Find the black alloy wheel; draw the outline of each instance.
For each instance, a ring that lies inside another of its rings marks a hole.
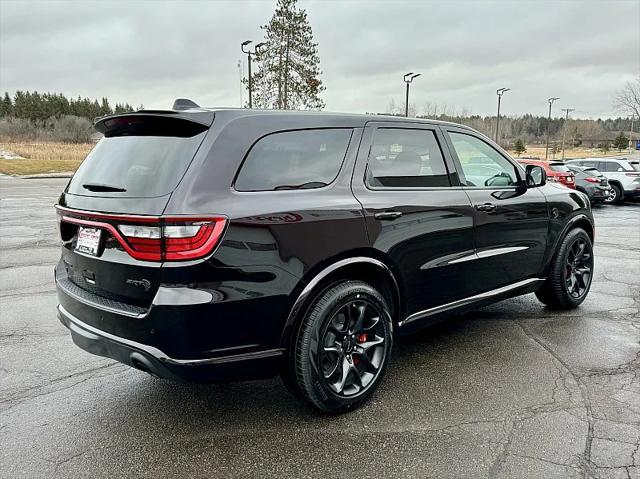
[[[291,358],[296,388],[309,403],[323,411],[333,413],[343,412],[357,407],[369,397],[378,385],[388,363],[392,345],[392,333],[391,316],[387,300],[373,287],[361,281],[344,281],[327,289],[319,294],[302,321]]]
[[[584,238],[579,237],[569,246],[566,258],[565,277],[565,283],[568,295],[579,300],[587,291],[591,281],[593,265],[593,257],[590,246]]]
[[[383,320],[384,314],[377,305],[364,298],[355,297],[340,308],[327,323],[321,341],[323,347],[320,355],[323,377],[327,384],[335,393],[346,397],[355,395],[366,389],[377,376],[386,354],[385,335]]]
[[[556,309],[573,309],[583,302],[589,291],[593,278],[594,262],[593,247],[590,236],[582,228],[575,228],[569,231],[558,247],[549,267],[548,277],[536,293],[537,298],[548,307]]]

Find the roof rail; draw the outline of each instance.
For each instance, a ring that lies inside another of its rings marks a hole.
[[[172,108],[174,110],[184,110],[194,108],[199,108],[199,105],[189,99],[179,98],[174,101]]]

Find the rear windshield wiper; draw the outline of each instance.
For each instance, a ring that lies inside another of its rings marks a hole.
[[[275,187],[274,190],[284,190],[305,189],[318,188],[322,187],[327,186],[327,183],[316,181],[311,182],[307,182],[299,185],[283,185]]]
[[[97,192],[126,192],[126,189],[121,187],[106,184],[94,183],[87,183],[82,185],[82,187],[90,191]]]

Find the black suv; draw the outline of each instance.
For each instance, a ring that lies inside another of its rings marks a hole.
[[[547,182],[543,168],[531,165],[524,169],[490,139],[467,127],[450,123],[389,117],[319,113],[190,108],[163,111],[142,111],[98,119],[96,129],[104,134],[61,195],[57,208],[63,253],[56,270],[59,315],[77,345],[89,352],[115,359],[156,376],[207,382],[269,377],[280,373],[288,386],[316,407],[329,412],[345,411],[362,403],[379,383],[390,358],[393,336],[409,333],[453,312],[458,313],[512,296],[535,292],[541,301],[553,308],[574,308],[585,299],[592,280],[594,224],[586,195]]]

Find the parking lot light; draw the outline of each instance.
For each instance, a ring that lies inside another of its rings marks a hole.
[[[267,43],[263,42],[259,43],[254,47],[253,51],[247,46],[253,42],[251,40],[247,40],[241,43],[241,51],[247,54],[248,60],[248,88],[249,104],[249,108],[252,108],[252,63],[251,56],[256,54],[260,48],[264,46]]]
[[[405,74],[403,78],[405,83],[406,83],[406,93],[405,112],[405,116],[408,117],[409,103],[409,88],[410,82],[411,84],[413,80],[422,75],[419,73],[410,72],[406,74]]]
[[[499,132],[500,109],[501,104],[501,100],[502,96],[505,92],[510,91],[510,88],[501,88],[495,91],[498,97],[497,112],[496,129],[496,133],[495,140],[498,144]]]
[[[550,128],[551,114],[552,106],[555,101],[559,99],[559,97],[552,97],[548,99],[549,107],[548,118],[547,129],[546,140],[545,161],[549,160],[548,159],[549,141]]]

